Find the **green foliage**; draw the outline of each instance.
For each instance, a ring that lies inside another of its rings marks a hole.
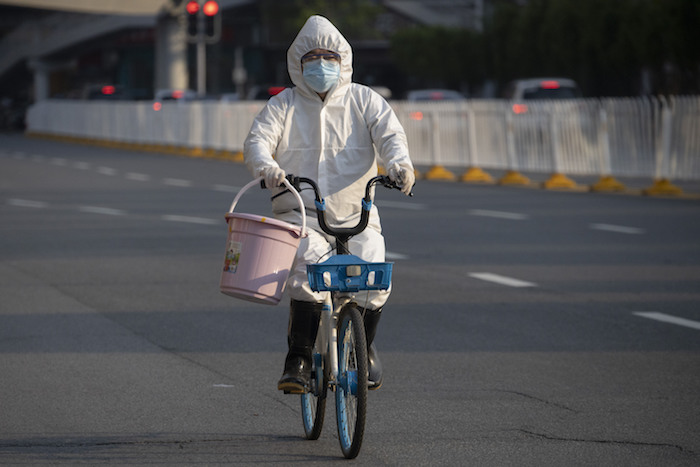
[[[482,34],[464,34],[460,31],[429,27],[418,27],[399,31],[392,40],[392,56],[402,70],[415,76],[439,78],[443,81],[477,83],[486,76],[503,84],[512,79],[548,75],[573,77],[580,83],[587,95],[622,95],[635,93],[643,69],[651,72],[657,92],[700,92],[700,0],[531,0],[523,8],[509,2],[498,3]],[[446,50],[451,54],[437,53]]]
[[[394,35],[391,40],[391,46],[392,56],[394,60],[404,72],[429,80],[445,82],[449,87],[459,87],[462,82],[474,83],[484,78],[484,58],[481,35],[465,29],[452,29],[440,27],[407,28]]]
[[[273,42],[290,43],[311,15],[320,15],[329,19],[349,41],[356,40],[379,39],[380,35],[374,26],[377,15],[383,10],[370,0],[265,0],[260,2],[261,13]]]

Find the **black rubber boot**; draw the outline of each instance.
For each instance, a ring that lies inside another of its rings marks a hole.
[[[284,373],[278,383],[278,389],[287,393],[300,394],[306,392],[308,388],[312,364],[312,351],[318,330],[320,317],[323,307],[323,303],[308,302],[291,300],[288,333],[288,342],[289,350],[285,362]]]
[[[383,382],[383,368],[378,356],[376,348],[373,343],[374,338],[376,334],[377,328],[381,315],[382,308],[375,310],[363,309],[364,323],[368,349],[368,361],[369,365],[368,388],[371,390],[379,389]]]

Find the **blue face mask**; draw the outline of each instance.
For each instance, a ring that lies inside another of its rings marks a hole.
[[[340,64],[332,61],[321,59],[308,62],[303,65],[303,76],[305,81],[312,89],[318,93],[323,93],[328,91],[338,81],[340,74]]]

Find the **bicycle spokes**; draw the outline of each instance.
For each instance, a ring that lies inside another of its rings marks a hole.
[[[342,309],[338,330],[338,384],[336,390],[336,401],[338,432],[342,451],[346,458],[355,458],[359,452],[362,442],[366,415],[367,393],[367,354],[363,319],[357,307],[349,306]]]

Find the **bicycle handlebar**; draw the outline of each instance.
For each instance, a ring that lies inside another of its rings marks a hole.
[[[376,176],[369,180],[365,189],[365,195],[362,201],[362,208],[360,220],[356,226],[352,227],[334,227],[327,224],[325,217],[325,200],[321,197],[318,186],[314,180],[304,177],[297,177],[290,174],[285,177],[297,191],[300,191],[300,186],[303,182],[309,185],[314,189],[317,216],[319,225],[324,232],[335,237],[344,244],[351,237],[364,231],[368,224],[372,203],[371,190],[374,185],[380,184],[385,187],[391,189],[401,189],[401,187],[394,182],[387,176]],[[261,187],[265,188],[264,179],[261,183]],[[408,196],[413,196],[412,191]]]

